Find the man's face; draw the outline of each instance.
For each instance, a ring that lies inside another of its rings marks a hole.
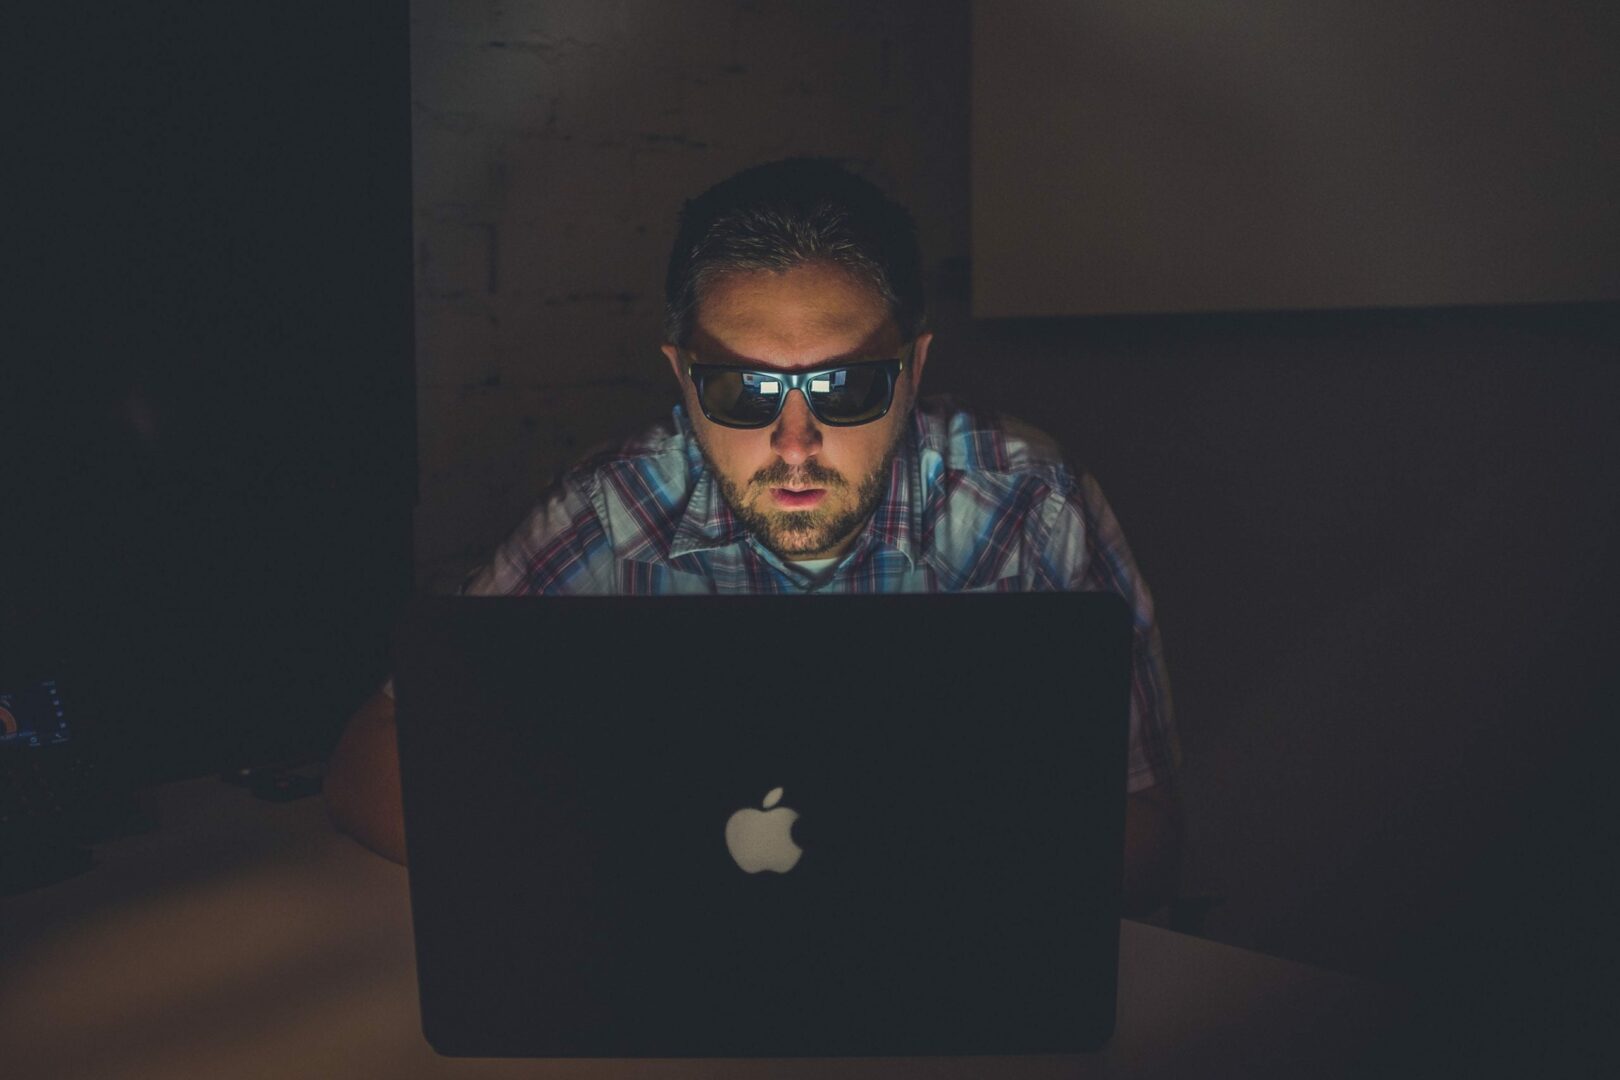
[[[775,422],[760,429],[735,429],[712,423],[700,409],[678,348],[664,345],[705,458],[731,508],[762,543],[786,560],[830,558],[846,551],[885,493],[890,465],[914,401],[931,336],[920,334],[886,416],[854,428],[821,424],[800,392],[790,392]],[[894,358],[904,344],[882,298],[868,286],[835,267],[807,263],[784,272],[758,271],[733,273],[710,282],[698,307],[694,332],[686,351],[698,362],[789,372],[827,367],[837,362]]]

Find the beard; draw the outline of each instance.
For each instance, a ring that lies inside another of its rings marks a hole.
[[[896,424],[895,434],[878,465],[854,484],[836,470],[818,464],[813,458],[795,469],[779,459],[772,465],[758,471],[740,488],[718,468],[700,436],[699,449],[724,498],[734,514],[765,547],[784,560],[812,559],[845,541],[863,527],[883,497],[906,424]],[[828,491],[826,502],[840,503],[843,509],[819,506],[808,510],[761,509],[773,487],[822,487]]]

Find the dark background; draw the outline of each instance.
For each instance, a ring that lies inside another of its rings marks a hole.
[[[4,441],[7,488],[0,664],[11,682],[56,675],[80,732],[103,739],[110,765],[144,781],[324,753],[342,721],[387,669],[383,647],[393,607],[409,589],[415,441],[411,319],[407,13],[284,5],[98,6],[31,18],[21,37],[26,115],[10,156],[26,182],[12,217],[11,267],[22,278],[7,344]]]
[[[1460,1033],[1490,1030],[1509,1047],[1582,1047],[1608,1009],[1617,811],[1607,737],[1614,713],[1620,316],[1607,304],[983,321],[967,313],[968,5],[899,4],[878,14],[811,15],[792,5],[733,3],[713,25],[658,26],[645,56],[594,24],[527,38],[530,57],[572,58],[597,79],[579,101],[658,98],[666,88],[642,61],[688,39],[729,40],[713,103],[694,90],[663,127],[621,119],[640,171],[582,167],[595,181],[578,202],[506,177],[499,203],[423,204],[423,177],[447,167],[490,176],[517,157],[424,148],[418,91],[416,303],[469,304],[430,264],[446,220],[489,242],[466,260],[487,300],[541,313],[524,331],[461,346],[435,322],[412,355],[412,122],[405,12],[287,6],[56,15],[28,26],[14,265],[24,279],[4,363],[5,514],[0,666],[13,681],[62,671],[130,772],[149,780],[326,751],[347,715],[387,670],[385,631],[410,586],[489,548],[577,444],[626,429],[674,395],[655,351],[656,288],[612,292],[583,252],[619,243],[611,224],[579,234],[570,217],[588,202],[623,206],[622,229],[651,254],[624,273],[656,281],[680,196],[764,156],[840,150],[917,209],[930,262],[938,337],[927,380],[1045,427],[1102,480],[1158,600],[1182,738],[1190,839],[1182,891],[1214,905],[1190,925],[1207,936],[1424,990]],[[556,100],[525,93],[526,154],[547,163],[581,151]],[[478,486],[480,461],[510,461],[516,480],[488,486],[475,514],[436,494]],[[561,299],[521,291],[522,256],[554,257]],[[869,76],[874,95],[821,93],[829,62],[848,53],[840,85]],[[791,116],[770,140],[745,137],[730,110],[746,100],[751,123]],[[479,57],[514,51],[471,29]],[[614,376],[601,385],[570,381],[596,363]],[[766,101],[754,90],[780,72],[784,91]]]

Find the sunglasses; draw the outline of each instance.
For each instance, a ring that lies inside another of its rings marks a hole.
[[[828,426],[857,426],[881,419],[891,407],[899,375],[905,368],[911,351],[909,346],[901,356],[892,359],[854,362],[826,368],[794,373],[752,370],[739,367],[688,362],[687,372],[704,415],[713,422],[726,427],[746,429],[765,427],[775,421],[793,389],[802,392],[814,417]]]

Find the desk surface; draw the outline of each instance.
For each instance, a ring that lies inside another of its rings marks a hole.
[[[328,827],[319,798],[271,804],[213,779],[153,789],[143,804],[162,824],[157,831],[102,845],[94,868],[77,878],[0,901],[0,1059],[10,1080],[52,1077],[390,1077],[890,1077],[1343,1076],[1386,1030],[1391,1016],[1385,992],[1353,978],[1128,921],[1122,924],[1118,1032],[1099,1054],[1000,1059],[588,1060],[473,1060],[439,1058],[420,1035],[406,871],[363,850]]]

